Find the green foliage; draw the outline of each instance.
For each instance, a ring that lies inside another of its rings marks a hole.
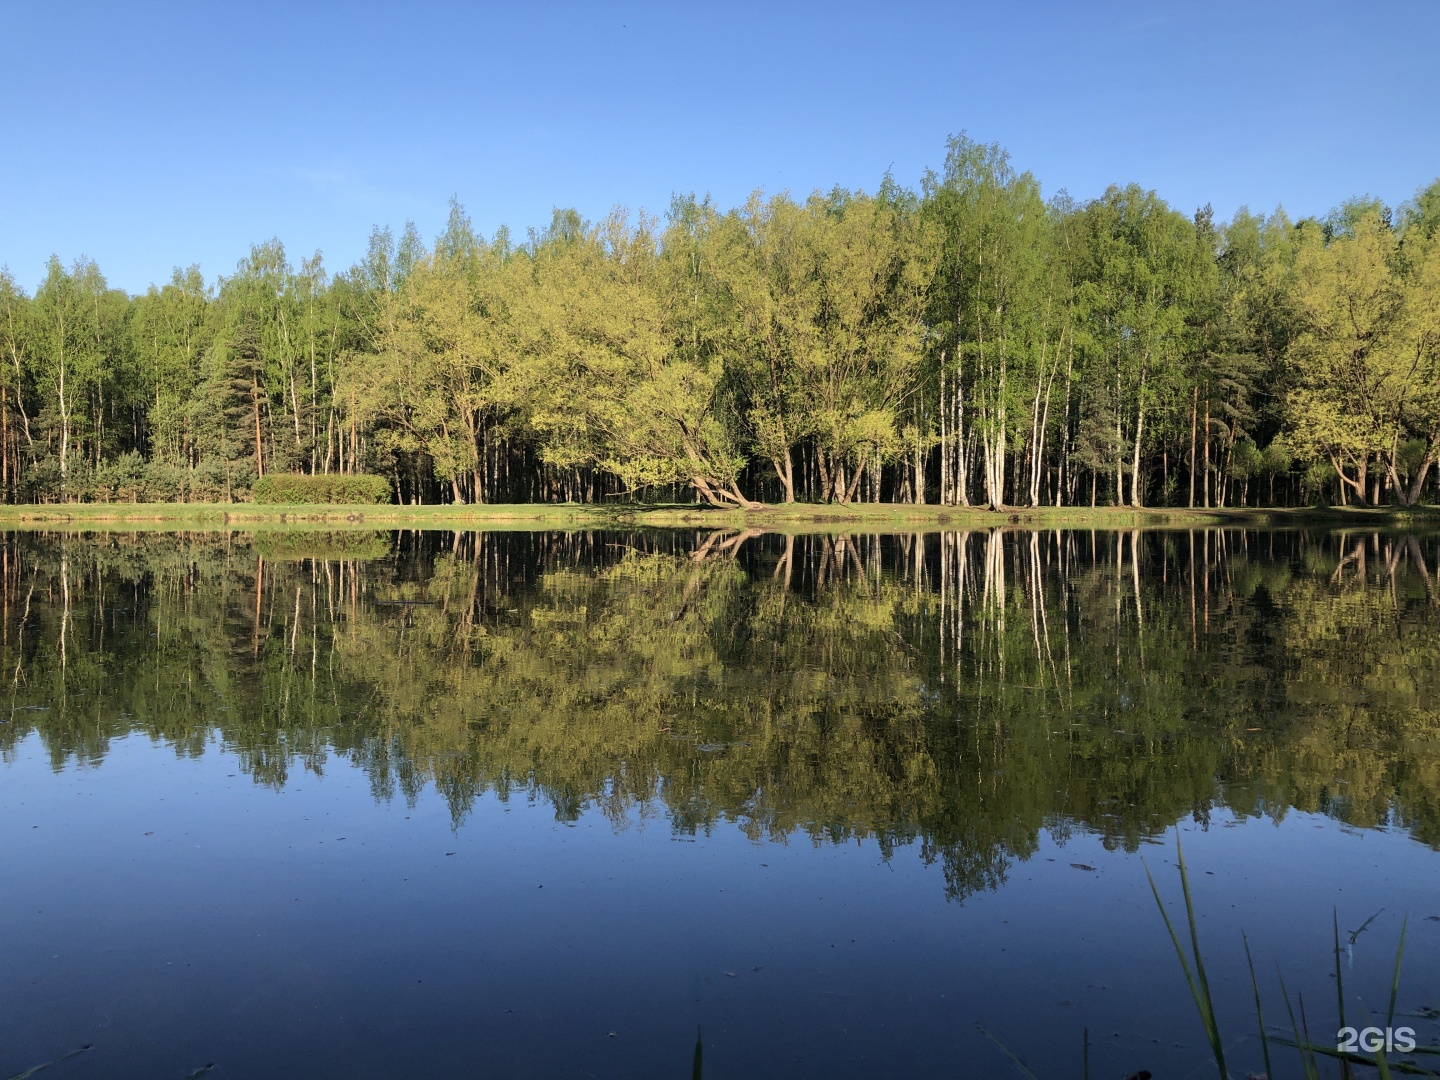
[[[1239,440],[1232,448],[1226,472],[1236,480],[1247,481],[1260,473],[1265,460],[1265,456],[1249,438]]]
[[[1296,304],[1303,326],[1292,353],[1297,365],[1298,383],[1291,396],[1291,422],[1297,447],[1330,462],[1343,486],[1361,503],[1374,497],[1366,479],[1372,465],[1384,468],[1397,501],[1410,506],[1419,501],[1428,473],[1440,458],[1440,243],[1428,242],[1402,259],[1398,240],[1386,216],[1367,204],[1347,205],[1329,244],[1308,240],[1297,256]]]
[[[381,504],[391,502],[391,484],[383,477],[367,474],[328,474],[314,475],[273,473],[257,479],[252,486],[252,498],[256,503],[291,505],[320,504],[363,505]]]
[[[261,475],[383,475],[401,503],[660,500],[748,506],[758,501],[939,501],[945,504],[1203,503],[1304,501],[1323,463],[1340,498],[1413,504],[1431,496],[1440,458],[1440,181],[1395,212],[1372,199],[1351,200],[1322,220],[1240,212],[1218,223],[1207,205],[1190,216],[1139,185],[1114,185],[1092,200],[1051,197],[999,147],[959,135],[948,142],[943,168],[911,192],[887,176],[873,189],[751,196],[730,211],[693,196],[676,196],[664,223],[619,208],[595,223],[566,208],[518,244],[504,227],[487,239],[453,199],[445,229],[428,250],[413,226],[376,229],[359,264],[333,275],[318,254],[294,260],[277,238],[253,246],[231,274],[207,282],[193,265],[136,297],[111,289],[94,262],[50,260],[33,297],[0,270],[0,496],[9,501],[239,500]]]

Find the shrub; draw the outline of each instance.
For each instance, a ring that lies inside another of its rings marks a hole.
[[[96,501],[140,502],[146,491],[145,462],[139,453],[132,450],[103,463],[95,472],[92,495]]]
[[[391,486],[386,478],[371,474],[318,474],[312,475],[281,473],[272,473],[256,480],[252,487],[252,497],[255,503],[292,505],[305,504],[381,504],[390,502]]]
[[[187,471],[183,466],[167,462],[152,460],[144,465],[142,502],[182,502],[186,500],[188,489]]]
[[[1328,485],[1336,479],[1336,471],[1329,461],[1316,461],[1310,463],[1304,473],[1302,480],[1302,488],[1314,501],[1316,506],[1325,505],[1325,495]]]
[[[254,479],[254,460],[244,460],[228,462],[211,457],[204,457],[189,475],[187,497],[190,502],[226,502],[233,501],[249,489]]]
[[[51,455],[34,461],[29,464],[18,487],[22,501],[37,503],[52,501],[59,489],[59,472],[58,461]]]
[[[89,461],[79,454],[72,454],[69,463],[68,477],[62,479],[59,456],[51,454],[33,461],[27,469],[19,487],[26,501],[41,503],[65,501],[82,501],[93,497],[94,471]]]

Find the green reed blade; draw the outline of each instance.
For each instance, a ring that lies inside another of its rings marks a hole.
[[[1169,916],[1147,864],[1142,861],[1151,889],[1179,959],[1218,1068],[1221,1080],[1226,1080],[1228,1073],[1225,1063],[1222,1042],[1215,1017],[1212,998],[1199,947],[1194,904],[1178,831],[1176,837],[1178,864],[1186,910],[1194,963],[1193,972],[1177,932]]]
[[[1266,1076],[1271,1077],[1275,1076],[1271,1063],[1269,1045],[1260,992],[1247,937],[1242,930],[1242,939],[1254,997]]]
[[[1354,1064],[1383,1070],[1384,1064],[1379,1058],[1372,1058],[1360,1053],[1335,1049],[1324,1045],[1290,1039],[1283,1036],[1276,1036],[1275,1041],[1282,1045],[1298,1048],[1304,1053],[1320,1055],[1341,1061],[1346,1066]],[[1440,1073],[1415,1065],[1404,1062],[1389,1062],[1388,1068],[1399,1074],[1432,1077],[1440,1077]],[[1313,1073],[1307,1067],[1307,1076],[1318,1076],[1318,1072]]]
[[[1339,1022],[1340,1029],[1346,1027],[1342,964],[1341,960],[1340,941],[1338,926],[1338,910],[1332,907],[1332,919],[1334,931],[1334,953]],[[1347,1080],[1353,1080],[1353,1071],[1348,1060],[1343,1057],[1341,1059],[1342,1076]]]
[[[1031,1070],[1004,1044],[983,1026],[977,1023],[976,1027],[985,1037],[995,1044],[1028,1080],[1039,1080],[1038,1076]]]
[[[1387,1014],[1387,1027],[1394,1027],[1393,1023],[1395,1014],[1402,961],[1408,923],[1408,915],[1403,918],[1398,942],[1390,996]]]
[[[1300,1048],[1302,1063],[1304,1069],[1306,1080],[1319,1080],[1318,1067],[1315,1062],[1313,1053],[1309,1049],[1308,1040],[1301,1041],[1301,1028],[1296,1018],[1283,977],[1277,965],[1277,975],[1294,1037],[1293,1043],[1277,1036],[1277,1041]]]

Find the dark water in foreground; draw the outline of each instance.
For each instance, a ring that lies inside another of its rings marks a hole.
[[[1440,542],[1363,533],[1003,533],[847,538],[668,534],[136,535],[0,536],[0,1079],[65,1056],[41,1077],[218,1077],[689,1076],[698,1027],[709,1077],[1018,1076],[978,1023],[1048,1078],[1079,1077],[1082,1029],[1090,1030],[1092,1077],[1215,1075],[1141,859],[1178,906],[1173,836],[1182,836],[1234,1074],[1262,1068],[1240,932],[1247,932],[1273,1019],[1283,1018],[1275,971],[1304,996],[1312,1034],[1335,1031],[1332,910],[1344,938],[1377,914],[1344,952],[1347,1008],[1384,1016],[1402,916],[1409,916],[1400,1012],[1440,1006]],[[1421,1038],[1437,1041],[1437,1023],[1411,1016]]]

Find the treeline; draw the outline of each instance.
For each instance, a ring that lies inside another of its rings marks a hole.
[[[595,224],[566,209],[520,243],[503,230],[486,240],[454,202],[445,232],[428,249],[413,228],[374,231],[364,261],[331,277],[318,254],[293,266],[278,240],[254,247],[232,275],[208,284],[195,266],[139,297],[110,288],[95,263],[52,260],[33,297],[0,273],[0,491],[8,501],[245,499],[264,475],[373,473],[404,503],[693,498],[725,506],[765,500],[938,502],[957,505],[1111,504],[1220,506],[1263,503],[1421,501],[1440,469],[1440,180],[1395,212],[1373,199],[1352,200],[1323,219],[1180,212],[1134,184],[1081,204],[1062,193],[1046,202],[1033,175],[1015,170],[1002,148],[952,138],[944,167],[911,192],[887,178],[876,191],[752,198],[728,213],[692,196],[674,198],[665,222],[619,210]]]

